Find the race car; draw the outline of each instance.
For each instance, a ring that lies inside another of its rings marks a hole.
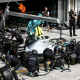
[[[47,48],[53,49],[51,50],[54,51],[54,47],[57,46],[59,46],[60,49],[61,47],[60,48],[61,44],[64,44],[64,43],[66,40],[65,39],[61,40],[62,43],[61,42],[60,44],[59,39],[38,39],[40,40],[35,40],[30,42],[28,45],[27,47],[26,45],[25,52],[28,53],[29,53],[33,50],[37,50],[38,51],[38,55],[43,55],[43,51]],[[65,40],[65,41],[64,42],[64,40]]]

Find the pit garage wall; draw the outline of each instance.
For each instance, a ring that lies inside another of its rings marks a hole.
[[[63,22],[68,20],[68,12],[70,9],[70,5],[68,4],[70,4],[69,0],[58,0],[58,19],[59,19],[61,23],[65,23]]]
[[[78,14],[80,10],[80,0],[78,0],[78,6],[77,10],[78,8]]]
[[[67,21],[69,20],[69,16],[68,12],[72,9],[76,11],[74,12],[79,12],[80,10],[80,0],[58,0],[58,20],[59,18],[60,22],[64,23],[62,22]]]
[[[58,18],[60,21],[61,22],[65,21],[64,20],[64,0],[58,0]]]
[[[69,19],[69,14],[68,13],[70,10],[70,2],[72,1],[68,0],[58,0],[58,18],[62,24],[63,23],[65,22],[63,21],[68,21],[69,20],[68,17]]]

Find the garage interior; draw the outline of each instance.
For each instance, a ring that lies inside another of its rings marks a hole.
[[[68,14],[71,9],[74,10],[75,10],[75,11],[78,17],[79,15],[79,10],[80,12],[79,8],[80,6],[79,5],[80,1],[78,0],[51,0],[48,2],[47,0],[46,2],[41,0],[39,1],[39,5],[37,0],[27,0],[25,1],[19,1],[20,4],[22,2],[26,8],[26,12],[25,13],[37,15],[38,13],[42,13],[43,10],[44,12],[44,7],[47,6],[50,13],[50,17],[57,18],[59,19],[62,26],[61,29],[64,30],[69,29],[69,14]],[[26,26],[28,23],[29,20],[30,22],[30,19],[23,20],[24,24],[21,24],[22,21],[20,21],[16,22],[13,17],[12,19],[11,17],[12,21],[11,20],[7,20],[6,25],[11,28],[13,28],[10,26],[15,26],[15,28],[18,24],[18,27],[22,28],[21,27],[21,26],[26,27]],[[9,5],[10,7],[11,5],[10,10],[12,11],[16,11],[14,12],[18,11],[16,12],[21,12],[18,8],[18,4],[15,2],[10,2]],[[50,29],[54,28],[55,27],[58,29],[60,29],[58,25],[56,24],[58,23],[49,23],[50,27]],[[2,4],[2,0],[0,4],[5,6],[2,6],[2,8],[4,11],[7,4],[7,2],[3,3]],[[79,29],[78,22],[78,20],[76,20],[76,28]],[[28,22],[26,23],[25,24],[26,21]]]

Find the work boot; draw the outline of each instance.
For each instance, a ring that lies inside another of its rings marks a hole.
[[[38,72],[36,72],[35,71],[34,76],[38,76]]]
[[[46,72],[47,70],[47,63],[48,62],[44,61],[44,66]]]
[[[75,34],[73,34],[73,36],[78,36]]]
[[[45,71],[48,72],[47,68],[46,67]]]
[[[69,36],[72,37],[72,35]]]
[[[49,31],[50,30],[46,31],[49,32]]]
[[[31,78],[32,77],[34,76],[32,72],[29,73]]]
[[[51,60],[50,72],[51,71],[53,70],[53,60]]]
[[[53,71],[53,68],[51,66],[50,71]]]

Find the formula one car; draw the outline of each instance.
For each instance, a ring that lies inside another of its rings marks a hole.
[[[60,44],[64,44],[66,40],[65,39],[61,40],[61,41],[60,43],[59,39],[41,39],[37,40],[34,40],[27,44],[29,46],[26,46],[25,51],[28,55],[32,50],[37,50],[38,51],[38,55],[43,55],[43,51],[47,48],[49,48],[53,50],[54,52],[54,47],[57,46],[61,49],[61,48],[66,46],[63,45],[63,46]],[[65,49],[64,47],[64,49],[63,52]]]
[[[67,58],[68,57],[64,55],[69,54],[69,50],[70,52],[72,47],[73,47],[71,43],[72,38],[71,40],[61,39],[63,40],[59,39],[40,39],[38,40],[33,40],[28,43],[25,49],[25,54],[27,55],[31,54],[32,50],[37,50],[39,59],[40,61],[41,62],[43,58],[43,51],[47,48],[52,49],[53,53],[54,51],[54,47],[57,46],[58,46],[59,50],[62,54],[62,56],[66,62],[68,61]],[[72,63],[75,64],[73,62],[75,62],[74,56],[72,55],[70,55],[71,59],[70,57],[71,64],[70,62],[71,65]],[[76,55],[75,54],[75,56],[76,56]],[[65,56],[65,57],[64,58],[64,56]]]

